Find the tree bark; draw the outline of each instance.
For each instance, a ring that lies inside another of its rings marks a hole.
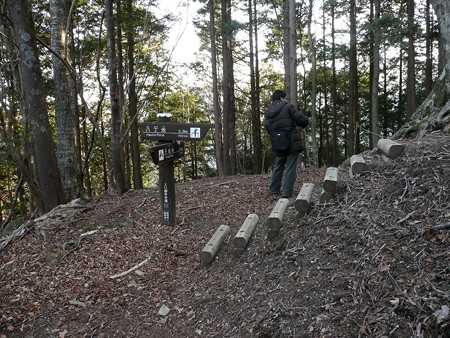
[[[29,110],[36,157],[36,166],[38,175],[39,187],[42,194],[44,209],[40,212],[47,212],[65,201],[62,190],[54,143],[49,121],[48,110],[46,103],[46,97],[43,86],[43,79],[40,65],[39,58],[30,3],[25,0],[7,1],[8,8],[11,18],[16,43],[19,53],[19,66],[21,74],[22,86],[26,104]]]
[[[53,52],[60,56],[53,55],[52,59],[54,76],[55,100],[56,140],[56,153],[62,181],[63,192],[67,200],[72,200],[79,197],[81,193],[81,178],[77,139],[78,118],[76,108],[76,89],[69,70],[61,59],[70,64],[69,42],[68,37],[70,36],[65,19],[68,17],[67,0],[50,0],[50,7],[51,31],[51,45]]]
[[[379,136],[380,131],[379,124],[379,85],[380,63],[379,61],[380,57],[380,0],[374,0],[374,4],[375,10],[373,40],[373,59],[372,63],[373,67],[372,77],[371,92],[371,135],[370,133],[371,143],[372,147],[375,147],[380,137]]]
[[[233,47],[233,36],[231,14],[231,0],[222,0],[222,44],[223,66],[223,135],[225,174],[228,175],[235,175],[237,171],[236,142],[236,131],[235,125],[236,121],[235,114],[234,74],[233,73],[233,57],[232,53]]]
[[[113,0],[106,0],[105,6],[106,12],[106,18],[108,49],[108,70],[109,86],[111,110],[111,137],[112,159],[112,166],[115,182],[115,189],[118,194],[123,194],[126,189],[126,184],[124,170],[124,163],[122,141],[122,119],[120,107],[120,91],[117,74],[117,66],[116,47],[114,21],[113,6]]]
[[[314,2],[311,0],[309,2],[308,27],[308,34],[309,44],[311,63],[311,80],[312,84],[311,95],[311,111],[312,115],[311,122],[312,153],[312,167],[318,167],[318,153],[316,137],[316,105],[317,97],[316,99],[317,85],[317,69],[316,54],[315,39],[312,33],[311,27],[312,25],[312,18],[313,8]]]
[[[128,56],[128,77],[129,81],[128,96],[128,112],[130,117],[131,149],[132,168],[133,176],[133,185],[134,189],[142,189],[143,185],[141,169],[140,151],[139,142],[139,132],[137,108],[138,100],[136,90],[135,63],[135,51],[134,47],[135,43],[134,38],[135,30],[131,18],[133,18],[134,13],[133,8],[133,0],[127,0],[127,4],[126,9],[128,18],[126,29]]]
[[[416,109],[416,88],[415,81],[416,83],[415,68],[415,51],[414,44],[415,40],[414,7],[414,0],[407,0],[407,7],[408,29],[408,48],[407,81],[407,119],[409,120],[412,115]]]
[[[250,62],[250,83],[251,91],[250,95],[251,99],[252,132],[253,146],[253,174],[260,174],[262,171],[261,140],[261,121],[258,103],[258,99],[256,83],[256,77],[255,62],[257,51],[254,46],[254,42],[257,38],[256,21],[256,13],[253,9],[253,0],[248,0],[249,26]]]
[[[347,152],[346,156],[349,157],[355,153],[355,121],[357,110],[357,62],[356,39],[356,0],[350,0],[350,35],[349,70],[349,100],[348,117],[349,121],[348,125]]]
[[[215,0],[209,0],[208,7],[209,7],[210,25],[209,29],[211,49],[211,64],[212,72],[213,94],[213,106],[215,125],[214,133],[215,137],[215,151],[217,171],[218,176],[220,177],[225,175],[224,160],[223,141],[222,136],[223,138],[222,118],[219,103],[218,74],[217,76],[217,55],[216,38],[215,15]]]

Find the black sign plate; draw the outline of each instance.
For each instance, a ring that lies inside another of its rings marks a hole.
[[[172,142],[160,144],[149,148],[148,151],[149,151],[153,161],[156,164],[166,161],[173,161],[180,158],[184,156],[184,141],[178,141],[176,142]]]
[[[152,122],[148,123],[141,123],[141,132],[142,138],[146,139],[165,140],[181,140],[198,141],[204,138],[209,129],[214,128],[214,124],[192,123],[185,123],[163,122]]]

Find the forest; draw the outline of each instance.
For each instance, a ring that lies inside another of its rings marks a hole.
[[[349,0],[296,1],[290,0],[202,0],[194,22],[201,42],[195,62],[181,63],[172,61],[172,52],[165,44],[171,29],[180,18],[173,13],[160,13],[158,1],[125,0],[81,1],[52,0],[48,1],[2,0],[0,27],[1,96],[0,111],[0,228],[13,227],[25,219],[51,210],[78,197],[111,194],[121,195],[130,190],[154,187],[158,182],[158,166],[154,165],[147,150],[152,142],[141,140],[139,125],[144,122],[156,121],[158,113],[171,113],[173,121],[185,123],[213,123],[216,127],[201,142],[187,142],[184,158],[176,163],[176,181],[194,180],[201,177],[260,174],[270,171],[274,161],[263,119],[273,90],[283,88],[297,108],[311,113],[311,125],[303,134],[307,147],[301,159],[303,167],[319,167],[339,164],[348,157],[374,147],[380,137],[403,137],[441,128],[449,120],[450,6],[446,0]],[[196,80],[188,83],[183,80],[188,72]],[[179,1],[178,7],[188,6],[190,1]]]

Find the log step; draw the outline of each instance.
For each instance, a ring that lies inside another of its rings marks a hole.
[[[396,158],[400,156],[403,152],[405,148],[405,146],[404,145],[389,139],[380,139],[377,144],[378,149],[379,149],[386,155],[391,158]]]
[[[200,258],[203,263],[211,263],[216,255],[219,249],[223,242],[230,232],[230,227],[227,225],[221,225],[216,231],[200,253]]]
[[[325,191],[334,194],[336,191],[337,184],[338,178],[338,168],[336,167],[329,167],[326,172],[323,184],[322,186]]]
[[[350,159],[351,169],[351,173],[352,175],[361,174],[362,172],[366,170],[367,166],[366,162],[362,155],[352,155]]]
[[[314,184],[310,183],[304,183],[297,197],[294,206],[295,204],[295,209],[300,213],[307,213],[310,207],[311,202],[310,204],[312,193],[314,188]]]
[[[237,248],[245,249],[247,247],[249,240],[252,235],[257,223],[259,219],[258,215],[254,214],[249,214],[240,228],[238,232],[233,240],[233,245]]]
[[[285,211],[286,211],[289,201],[287,198],[280,198],[277,202],[272,211],[267,221],[268,228],[271,230],[278,230],[282,227],[282,223]]]

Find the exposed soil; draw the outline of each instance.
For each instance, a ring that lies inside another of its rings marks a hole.
[[[133,191],[121,196],[103,196],[70,204],[23,228],[27,233],[12,240],[0,251],[0,337],[342,337],[450,337],[450,133],[435,132],[418,141],[400,141],[407,146],[401,157],[388,160],[375,150],[363,154],[368,164],[367,172],[350,179],[348,160],[339,167],[338,195],[331,203],[317,203],[326,169],[299,169],[296,192],[307,182],[316,184],[313,196],[314,204],[307,215],[298,216],[293,199],[284,216],[283,226],[276,237],[269,239],[266,221],[278,199],[267,196],[270,175],[245,176],[205,179],[176,184],[177,226],[160,225],[160,195],[157,189]],[[230,225],[231,232],[211,264],[202,264],[198,255],[221,223]],[[260,220],[243,255],[235,256],[232,239],[249,213],[256,213]],[[110,278],[142,263],[140,267],[120,278]],[[171,311],[163,314],[164,305]]]

